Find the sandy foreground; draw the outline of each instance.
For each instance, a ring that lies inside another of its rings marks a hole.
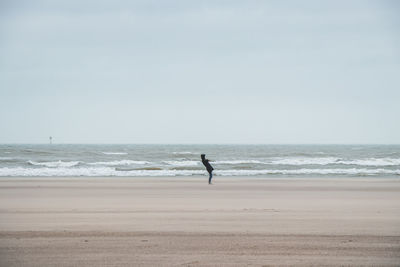
[[[1,177],[0,182],[0,266],[221,266],[322,265],[400,265],[400,179],[345,179],[315,179],[227,178],[215,177],[215,184],[210,186],[206,183],[207,177],[146,178],[9,178]]]

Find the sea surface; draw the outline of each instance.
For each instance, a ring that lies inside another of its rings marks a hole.
[[[70,145],[51,144],[47,145],[0,145],[0,176],[149,176],[198,176],[207,174],[200,160],[200,154],[205,153],[215,170],[214,175],[221,176],[295,177],[396,177],[400,178],[400,145],[130,145]]]

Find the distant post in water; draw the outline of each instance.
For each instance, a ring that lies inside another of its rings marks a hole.
[[[49,139],[49,144],[52,144],[52,136],[50,136]]]

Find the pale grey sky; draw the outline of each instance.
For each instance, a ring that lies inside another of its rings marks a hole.
[[[124,1],[43,1],[2,0],[0,7],[0,143],[46,143],[50,134],[56,143],[340,143],[400,143],[400,5],[398,1]]]

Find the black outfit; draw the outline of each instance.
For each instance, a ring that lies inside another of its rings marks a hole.
[[[201,154],[201,157],[203,165],[205,166],[209,174],[209,184],[211,184],[212,175],[212,171],[214,170],[210,163],[209,164],[209,160],[205,158],[205,154]]]

